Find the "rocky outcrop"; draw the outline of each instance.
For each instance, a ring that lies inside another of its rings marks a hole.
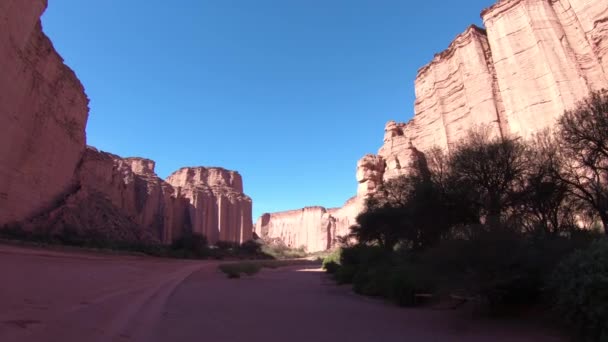
[[[514,0],[500,2],[482,13],[490,44],[500,92],[504,103],[506,120],[511,134],[527,136],[541,129],[554,124],[556,120],[565,110],[570,108],[592,91],[608,86],[608,65],[606,61],[608,49],[608,5],[602,1],[563,0],[559,1],[531,0]]]
[[[314,252],[328,249],[332,244],[335,237],[335,219],[329,215],[326,208],[320,207],[308,207],[302,209],[263,215],[259,218],[256,227],[256,234],[263,239],[278,239],[287,246],[293,248],[305,247],[308,251]]]
[[[182,168],[169,178],[169,182],[160,179],[154,172],[155,162],[142,158],[124,158],[92,148],[86,148],[85,129],[88,116],[88,101],[83,88],[73,72],[65,65],[42,30],[39,18],[47,6],[47,0],[2,0],[0,4],[0,133],[0,227],[16,224],[33,232],[62,239],[132,243],[170,243],[185,232],[193,231],[209,235],[210,241],[244,242],[252,237],[251,199],[243,194],[242,180],[238,173],[217,168]]]
[[[0,225],[32,216],[53,207],[73,185],[73,175],[85,148],[85,128],[88,117],[88,101],[83,88],[73,71],[66,66],[42,30],[39,18],[47,6],[47,0],[2,0],[0,4],[0,201]]]
[[[465,137],[467,130],[480,125],[494,135],[510,135],[526,137],[553,125],[564,110],[571,108],[591,91],[608,87],[608,5],[602,1],[574,0],[504,0],[481,12],[486,30],[472,26],[456,38],[444,52],[436,55],[432,62],[420,69],[415,82],[416,98],[414,118],[407,123],[390,122],[386,125],[384,144],[378,153],[386,160],[385,179],[408,173],[407,165],[418,152],[426,152],[435,147],[448,150]]]
[[[64,236],[73,234],[99,240],[116,241],[135,243],[170,243],[188,227],[185,215],[189,204],[185,199],[176,197],[174,188],[154,174],[154,162],[143,158],[124,158],[88,147],[75,174],[75,191],[67,195],[62,203],[55,208],[30,220],[26,225],[31,230],[45,229],[49,235]]]
[[[385,127],[384,143],[377,156],[367,155],[360,160],[357,166],[358,189],[356,198],[343,208],[327,211],[332,216],[339,212],[344,222],[336,226],[351,226],[356,216],[363,208],[364,199],[386,180],[411,173],[413,164],[427,161],[424,154],[435,148],[449,151],[467,136],[467,131],[475,127],[482,129],[495,136],[518,136],[527,137],[554,124],[560,115],[594,90],[608,88],[608,3],[598,0],[501,0],[481,13],[486,29],[471,26],[455,38],[446,50],[436,55],[430,63],[419,70],[415,82],[416,99],[413,119],[406,123],[388,122]],[[293,217],[299,211],[267,215],[267,221],[281,230],[277,237],[298,234],[299,227]],[[318,237],[324,245],[326,237],[317,219]],[[319,246],[314,240],[311,245]]]
[[[385,162],[382,157],[369,154],[360,159],[357,165],[356,177],[358,184],[358,188],[357,195],[364,195],[375,190],[382,182],[385,169]]]
[[[417,146],[428,148],[434,146],[447,148],[463,138],[469,128],[475,125],[487,125],[498,134],[500,127],[501,107],[496,104],[501,102],[500,93],[496,91],[488,40],[485,31],[473,25],[454,40],[447,50],[435,56],[432,62],[419,70],[415,83],[416,96],[414,121],[402,126],[402,137],[406,137]]]
[[[197,167],[193,168],[182,168],[171,175],[165,180],[176,189],[178,194],[189,200],[189,219],[192,231],[206,236],[212,244],[218,241],[243,242],[252,239],[253,226],[252,221],[252,200],[243,193],[242,179],[239,173],[221,168],[214,168]]]
[[[348,235],[349,229],[355,222],[354,218],[361,209],[359,198],[353,197],[341,208],[328,209],[318,206],[282,212],[263,214],[256,223],[255,232],[261,239],[269,241],[279,241],[289,247],[294,248],[304,248],[309,252],[317,252],[332,248],[340,238]]]

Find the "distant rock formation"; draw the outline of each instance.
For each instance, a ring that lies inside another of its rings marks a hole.
[[[187,198],[189,205],[189,218],[192,231],[207,236],[210,242],[214,243],[218,241],[244,242],[252,239],[253,230],[252,215],[252,200],[243,193],[243,185],[241,175],[237,172],[219,168],[212,168],[197,167],[193,168],[182,168],[171,175],[165,180],[175,188],[180,197]]]
[[[321,207],[308,207],[302,209],[262,215],[257,221],[255,232],[261,238],[267,240],[279,240],[287,246],[293,248],[303,247],[309,252],[315,252],[327,250],[335,245],[339,237],[347,235],[349,231],[349,227],[355,223],[354,218],[361,209],[359,198],[354,197],[341,208],[328,209]]]
[[[349,210],[348,223],[352,222],[362,207],[365,197],[386,180],[410,173],[410,166],[433,147],[448,150],[466,137],[467,131],[475,126],[482,126],[495,136],[518,136],[527,137],[554,124],[559,116],[593,91],[608,87],[608,3],[604,0],[502,0],[481,13],[486,29],[471,26],[455,38],[446,50],[436,55],[430,63],[420,69],[415,81],[416,98],[413,119],[406,123],[390,122],[386,124],[384,142],[377,155],[367,155],[360,160],[357,166],[358,187],[355,210]],[[282,213],[270,214],[274,220],[273,225],[283,227],[281,235],[288,236],[303,229],[289,221],[281,222]],[[322,233],[318,238],[321,243],[311,242],[312,247],[323,245],[326,238]],[[318,231],[323,232],[324,220],[317,220]],[[306,226],[315,226],[311,220]]]
[[[155,161],[142,158],[124,158],[86,146],[85,128],[88,116],[88,101],[83,87],[72,70],[67,67],[43,32],[39,18],[46,8],[47,0],[3,0],[0,4],[0,121],[0,226],[17,223],[26,229],[53,235],[70,234],[81,235],[118,242],[139,243],[169,243],[189,231],[206,234],[211,242],[224,241],[241,243],[252,238],[251,199],[243,194],[242,179],[238,173],[218,168],[183,168],[164,181],[154,173]]]

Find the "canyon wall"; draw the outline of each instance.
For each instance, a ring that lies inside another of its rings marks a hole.
[[[26,228],[31,231],[42,231],[51,236],[60,236],[64,238],[76,238],[100,241],[116,241],[132,243],[171,243],[175,234],[179,235],[185,226],[184,215],[188,202],[174,196],[174,190],[169,184],[158,178],[154,172],[154,162],[141,158],[121,158],[115,155],[88,147],[83,156],[74,178],[75,190],[66,194],[64,199],[54,208],[25,222]]]
[[[42,31],[40,17],[47,5],[47,0],[2,0],[0,4],[0,200],[0,225],[34,215],[53,206],[63,193],[71,188],[74,172],[85,149],[85,128],[88,117],[88,101],[83,87],[72,70],[65,65],[50,41]]]
[[[565,110],[572,108],[592,91],[608,87],[608,2],[596,0],[503,0],[481,13],[486,29],[471,27],[457,37],[444,52],[437,54],[431,62],[419,70],[415,83],[416,97],[414,118],[406,123],[390,122],[386,124],[384,143],[378,153],[386,162],[384,180],[409,172],[408,168],[415,153],[424,153],[435,147],[448,150],[465,137],[468,129],[481,126],[495,136],[516,136],[529,137],[535,133],[553,126]]]
[[[193,232],[205,235],[212,244],[218,241],[226,241],[242,243],[252,239],[253,228],[252,217],[252,200],[243,193],[243,185],[241,176],[238,172],[226,170],[222,168],[212,168],[196,167],[194,168],[182,168],[168,177],[166,181],[174,187],[179,195],[187,199],[189,204],[189,221]]]
[[[242,179],[238,173],[218,168],[183,168],[164,181],[154,173],[155,164],[152,160],[141,158],[124,158],[86,146],[85,128],[88,116],[88,100],[83,87],[72,70],[67,67],[44,33],[39,19],[47,5],[47,0],[2,0],[0,7],[0,227],[20,227],[27,231],[72,242],[79,241],[142,243],[170,243],[184,234],[192,231],[208,235],[211,242],[221,240],[240,243],[252,238],[251,200],[243,192]]]
[[[338,241],[340,237],[348,235],[350,226],[355,224],[354,218],[362,208],[362,203],[358,197],[352,197],[343,207],[330,209],[322,207],[308,207],[301,209],[275,213],[265,213],[258,220],[255,227],[255,232],[258,237],[271,243],[278,241],[291,248],[303,248],[309,252],[318,252],[332,248]]]
[[[436,55],[430,63],[420,69],[415,80],[416,97],[413,117],[408,123],[388,122],[385,127],[384,142],[377,155],[365,155],[357,165],[358,196],[350,202],[359,204],[345,207],[343,219],[350,226],[363,207],[364,199],[386,180],[410,173],[411,165],[425,157],[425,153],[436,147],[448,151],[467,136],[467,131],[476,127],[494,136],[517,136],[528,137],[555,124],[559,116],[593,91],[608,87],[608,2],[603,0],[501,0],[481,13],[485,28],[471,26],[455,38],[446,50]],[[276,234],[269,234],[276,237],[297,235],[312,231],[320,232],[316,242],[310,243],[317,248],[325,244],[325,221],[314,217],[306,219],[305,227],[317,225],[315,229],[303,228],[294,217],[299,211],[265,215],[273,227],[281,227]]]

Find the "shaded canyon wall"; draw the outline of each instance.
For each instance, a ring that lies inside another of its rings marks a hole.
[[[88,99],[82,85],[74,73],[64,62],[42,30],[40,18],[47,6],[47,0],[2,0],[0,4],[0,226],[18,226],[30,231],[59,236],[85,236],[98,240],[132,242],[169,243],[189,231],[207,234],[211,242],[222,240],[233,242],[243,242],[252,238],[251,199],[243,193],[242,179],[238,173],[218,168],[183,168],[164,181],[155,174],[155,162],[142,158],[124,158],[86,146],[85,128],[88,117]]]

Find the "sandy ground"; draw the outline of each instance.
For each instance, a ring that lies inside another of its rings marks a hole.
[[[355,295],[343,287],[334,286],[319,270],[294,267],[264,271],[252,277],[229,280],[217,270],[217,262],[168,260],[142,257],[103,255],[39,250],[0,246],[0,342],[141,341],[162,342],[199,341],[286,341],[295,342],[350,341],[564,341],[553,334],[521,323],[471,319],[456,311],[441,311],[425,309],[402,309],[380,301]]]

